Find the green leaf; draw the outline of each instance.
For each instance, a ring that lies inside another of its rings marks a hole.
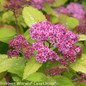
[[[27,77],[26,80],[32,81],[35,82],[40,82],[45,81],[46,77],[46,75],[40,72],[36,72],[32,74]]]
[[[78,71],[85,73],[86,73],[86,54],[82,54],[82,57],[81,58],[77,60],[77,62],[71,64],[70,67],[77,72],[80,72]]]
[[[45,3],[44,6],[44,10],[47,14],[56,16],[57,17],[58,17],[57,13],[52,9],[48,3]]]
[[[11,65],[10,66],[11,60],[12,59],[8,59],[8,56],[3,54],[1,55],[0,56],[0,73],[5,72],[3,71],[7,71],[8,67],[9,69]]]
[[[31,74],[36,72],[42,65],[42,64],[37,61],[36,60],[33,56],[29,61],[28,59],[28,63],[27,61],[26,66],[24,70],[23,79],[25,79]]]
[[[0,86],[7,86],[6,83],[7,83],[5,78],[3,78],[0,82]]]
[[[5,72],[0,73],[0,80],[2,80],[5,76],[7,74],[6,70]]]
[[[38,86],[43,86],[47,85],[51,83],[51,85],[49,86],[53,86],[56,82],[51,76],[47,76],[43,73],[39,72],[36,72],[30,75],[29,76],[26,80],[27,80],[37,83],[37,82],[40,83],[41,81],[41,85]]]
[[[1,28],[0,31],[0,41],[4,42],[5,43],[9,43],[10,39],[11,41],[17,33],[13,30],[8,28]]]
[[[52,6],[54,7],[58,7],[66,3],[68,0],[55,0],[55,4],[54,2]]]
[[[47,76],[46,81],[46,82],[54,84],[52,86],[56,84],[56,80],[52,77],[51,76]]]
[[[25,64],[27,60],[21,57],[17,58],[18,57],[14,57],[10,60],[12,61],[10,65],[12,66],[8,69],[8,72],[14,73],[21,77],[23,76],[24,68],[25,68]]]
[[[58,22],[63,25],[68,29],[69,29],[69,27],[67,21],[68,16],[63,14],[60,14],[58,18]]]
[[[26,35],[26,40],[31,43],[33,43],[37,41],[32,39],[30,39],[32,38],[28,35],[27,37]]]
[[[53,67],[57,67],[58,63],[56,62],[47,61],[47,62],[42,64],[42,65],[39,69],[38,71],[44,73],[44,71]]]
[[[67,22],[69,26],[69,27],[74,28],[79,25],[79,22],[76,18],[70,17],[67,18]]]
[[[9,60],[7,55],[2,55],[4,54],[0,55],[0,73],[1,73],[5,71],[6,71],[17,74],[18,75],[21,77],[22,77],[24,70],[26,59],[19,57],[20,58],[14,57],[10,59]]]
[[[86,83],[82,82],[80,82],[75,86],[86,86]]]
[[[4,1],[5,0],[0,0],[0,4],[2,4]]]
[[[24,7],[23,12],[23,17],[24,19],[26,24],[30,27],[34,24],[39,22],[42,21],[46,21],[46,19],[44,15],[43,16],[42,12],[38,11],[37,9],[30,6],[28,7]]]
[[[0,41],[0,54],[7,54],[7,52],[9,48],[8,44],[4,43]]]
[[[51,15],[50,17],[51,23],[55,24],[58,23],[58,18],[55,16]]]
[[[8,57],[8,56],[4,54],[0,54],[0,63],[1,63],[9,58]]]
[[[30,34],[29,28],[23,35],[25,37]]]
[[[28,42],[33,43],[37,41],[32,39],[31,40],[30,32],[28,29],[23,35],[26,39]]]
[[[11,24],[9,23],[15,22],[15,18],[13,12],[9,10],[10,11],[5,12],[2,16],[2,22],[7,24]]]
[[[82,1],[83,7],[85,11],[86,9],[86,1]]]
[[[14,82],[19,83],[17,82],[22,82],[22,78],[21,78],[18,76],[14,74],[11,74],[11,76]]]
[[[85,41],[86,39],[86,35],[79,35],[79,41]]]
[[[56,81],[56,85],[54,86],[73,86],[75,85],[71,82],[72,81],[67,78],[63,76],[59,75],[55,76],[54,77]]]
[[[58,18],[58,22],[66,27],[66,29],[70,30],[74,28],[78,25],[79,25],[79,21],[75,18],[74,17],[70,17],[64,14],[60,14]]]

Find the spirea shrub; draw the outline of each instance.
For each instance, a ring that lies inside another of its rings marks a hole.
[[[0,58],[0,86],[2,86],[4,81],[7,85],[12,84],[16,86],[18,85],[23,86],[21,85],[27,86],[31,85],[32,86],[36,85],[49,86],[86,86],[86,31],[86,24],[85,26],[86,20],[86,13],[85,9],[86,9],[84,5],[86,4],[85,1],[79,2],[81,3],[74,3],[78,1],[79,0],[71,0],[75,2],[70,3],[68,3],[72,1],[64,0],[5,0],[1,0],[0,3],[1,8],[0,11],[1,15],[0,16],[0,53],[1,51]],[[68,4],[63,4],[66,3]]]
[[[67,31],[65,27],[64,26],[59,24],[55,25],[50,23],[51,22],[45,21],[41,21],[43,22],[40,22],[36,24],[32,25],[31,29],[30,30],[31,38],[36,40],[38,42],[36,42],[31,45],[30,44],[27,40],[26,42],[25,39],[22,35],[19,35],[13,39],[9,42],[9,47],[13,47],[13,51],[11,48],[8,52],[8,56],[10,57],[15,56],[20,56],[20,53],[23,54],[25,59],[30,59],[35,55],[36,58],[36,61],[39,61],[41,63],[46,62],[48,59],[54,62],[57,61],[63,65],[66,66],[70,63],[76,62],[76,55],[79,56],[81,56],[81,48],[80,46],[76,46],[75,44],[78,40],[79,39],[78,35],[77,35],[70,31]],[[52,47],[57,48],[58,48],[58,51],[60,51],[60,55],[64,56],[62,57],[64,58],[60,58],[56,52],[52,50],[48,49]],[[52,46],[49,46],[43,44],[46,42],[50,43],[48,44],[51,45],[52,43]],[[34,52],[38,52],[35,54],[34,53]]]

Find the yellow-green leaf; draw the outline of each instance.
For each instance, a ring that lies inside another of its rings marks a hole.
[[[13,30],[8,28],[0,28],[0,41],[7,43],[9,43],[9,41],[13,39],[17,33]]]
[[[57,13],[52,9],[48,3],[45,3],[44,6],[44,10],[47,14],[57,16],[58,17]]]
[[[26,60],[25,59],[21,57],[17,58],[18,57],[13,57],[9,59],[8,60],[8,56],[3,54],[1,55],[0,56],[0,73],[4,72],[5,71],[6,71],[17,74],[18,75],[21,77],[22,77],[24,70]]]
[[[82,57],[81,58],[77,60],[77,62],[71,64],[70,67],[74,70],[78,72],[80,71],[81,72],[86,73],[86,54],[82,54]]]
[[[55,4],[54,2],[52,6],[54,7],[58,7],[66,3],[68,0],[55,0]]]
[[[25,68],[25,64],[27,60],[25,58],[21,57],[17,58],[18,57],[13,57],[11,60],[10,66],[11,65],[9,69],[8,68],[8,72],[10,72],[16,74],[21,77],[23,76],[24,68]]]
[[[30,27],[34,24],[39,22],[42,21],[46,21],[46,19],[42,12],[38,10],[37,9],[30,6],[28,7],[24,7],[23,12],[23,17],[25,21],[26,24]]]
[[[79,25],[79,22],[76,18],[70,17],[67,18],[67,22],[69,26],[69,27],[74,28]]]
[[[46,75],[40,72],[36,72],[32,74],[27,77],[26,80],[32,81],[35,82],[45,81],[46,77]]]
[[[86,41],[86,35],[79,35],[79,41]]]
[[[59,75],[52,77],[55,78],[56,82],[56,85],[54,86],[75,86],[71,81],[71,80],[63,76]]]
[[[37,61],[36,60],[33,56],[32,59],[28,60],[28,63],[27,61],[26,66],[24,70],[23,79],[25,79],[31,74],[36,72],[42,65],[42,64]]]

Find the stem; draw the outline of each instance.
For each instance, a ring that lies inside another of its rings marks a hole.
[[[22,47],[21,50],[19,51],[24,57],[24,52]]]
[[[19,32],[19,29],[18,24],[17,17],[15,13],[15,9],[14,12],[14,14],[16,22],[17,34],[18,36]]]
[[[49,48],[51,48],[51,44],[48,40],[47,42],[49,43]]]
[[[45,42],[42,43],[45,45]]]

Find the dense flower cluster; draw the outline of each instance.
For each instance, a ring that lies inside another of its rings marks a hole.
[[[78,73],[81,77],[82,78],[77,78],[73,79],[73,81],[82,82],[86,83],[86,74],[81,72],[78,72]]]
[[[67,8],[61,7],[57,9],[54,10],[58,13],[69,13],[73,15],[75,17],[80,20],[81,19],[84,17],[85,17],[86,11],[84,11],[83,6],[83,5],[76,3],[71,3],[71,4],[66,7]]]
[[[39,61],[41,63],[46,62],[49,58],[49,60],[53,61],[53,62],[58,60],[58,62],[65,66],[67,66],[69,62],[70,63],[76,62],[76,55],[81,56],[81,46],[75,46],[77,45],[73,44],[77,42],[79,38],[78,35],[77,35],[70,31],[67,31],[65,27],[64,26],[59,24],[55,25],[54,25],[47,21],[44,21],[40,22],[36,24],[32,25],[31,29],[30,30],[31,38],[37,40],[37,42],[32,44],[31,46],[29,42],[28,44],[28,41],[25,41],[25,38],[21,35],[19,35],[13,39],[9,42],[9,47],[13,47],[13,51],[11,48],[8,52],[8,55],[11,59],[11,56],[15,56],[19,57],[21,52],[22,53],[23,53],[25,59],[31,59],[32,56],[35,55],[37,61]],[[55,47],[57,47],[63,57],[64,58],[59,58],[56,52],[52,50],[49,49],[51,46],[43,45],[43,42],[49,42],[47,43],[52,44],[53,47],[57,48]],[[36,55],[34,54],[35,50],[37,52]],[[23,49],[24,47],[25,48],[24,50],[26,51],[23,51]]]
[[[42,9],[43,7],[44,0],[31,0],[30,5],[34,6],[32,7],[37,7],[38,9]]]
[[[26,40],[25,42],[25,37],[21,36],[23,35],[18,35],[18,36],[11,40],[10,39],[9,46],[10,47],[12,47],[16,49],[14,50],[19,50],[23,48],[27,48],[29,44]]]
[[[55,61],[59,59],[58,55],[57,55],[55,51],[54,53],[54,51],[49,49],[47,45],[43,45],[42,43],[36,42],[38,43],[33,43],[31,46],[30,42],[29,44],[27,40],[26,42],[25,39],[22,35],[19,35],[13,39],[9,42],[9,47],[12,47],[14,49],[12,50],[13,49],[8,50],[8,52],[7,53],[9,58],[11,58],[13,55],[13,57],[16,56],[18,58],[20,56],[20,52],[22,54],[24,54],[24,58],[28,60],[28,59],[32,59],[30,58],[35,55],[34,52],[36,51],[37,52],[35,57],[37,58],[35,59],[41,63],[46,62],[48,59],[52,61]],[[25,51],[23,49],[24,47]]]
[[[31,4],[34,8],[35,7],[39,9],[43,9],[43,5],[46,1],[46,3],[50,3],[51,4],[55,2],[55,0],[31,0],[30,2],[30,6]]]
[[[54,51],[49,49],[47,45],[42,45],[44,44],[37,42],[39,43],[33,43],[33,50],[34,48],[36,52],[37,50],[38,54],[36,56],[36,60],[40,62],[41,63],[46,62],[49,58],[51,61],[55,61],[59,59],[58,55],[57,55],[55,51],[54,53]]]
[[[49,32],[48,34],[49,28],[50,28],[52,24],[50,22],[42,21],[44,22],[40,22],[34,25],[33,24],[30,30],[31,35],[32,39],[37,39],[35,40],[40,41],[44,42],[49,39]]]
[[[52,76],[54,76],[58,74],[61,75],[61,73],[66,71],[67,70],[57,67],[53,67],[49,69],[44,72],[47,76],[48,74]]]
[[[78,33],[86,34],[86,25],[80,25],[76,27],[77,34]]]
[[[12,49],[8,50],[7,54],[10,59],[13,55],[14,58],[16,55],[17,59],[20,55],[18,51],[17,50],[13,50]]]
[[[12,49],[8,50],[8,52],[7,53],[10,58],[13,56],[19,57],[21,55],[19,53],[21,52],[22,48],[28,48],[29,44],[26,40],[25,42],[25,38],[21,35],[18,35],[18,36],[11,40],[10,39],[9,46],[9,47],[13,47],[13,51]]]
[[[34,49],[31,47],[27,48],[27,49],[24,53],[24,58],[28,60],[29,58],[30,60],[33,55],[34,57]]]
[[[27,0],[6,0],[6,4],[7,3],[4,7],[9,9],[10,10],[14,11],[15,10],[20,9],[18,8],[23,8],[23,5],[29,4]]]
[[[75,57],[76,59],[76,54],[81,55],[81,47],[79,46],[75,46],[74,42],[75,44],[77,42],[79,38],[78,35],[77,35],[70,31],[67,31],[65,27],[64,26],[59,24],[55,25],[51,24],[52,23],[45,21],[41,21],[43,22],[39,22],[38,24],[35,24],[31,27],[30,32],[32,39],[36,39],[37,41],[44,42],[48,41],[50,39],[51,40],[50,43],[51,43],[55,46],[53,47],[58,47],[58,50],[62,53],[63,57],[63,59],[61,59],[58,61],[64,65],[68,65],[66,64],[71,63],[76,62]],[[65,62],[66,61],[68,62]]]

